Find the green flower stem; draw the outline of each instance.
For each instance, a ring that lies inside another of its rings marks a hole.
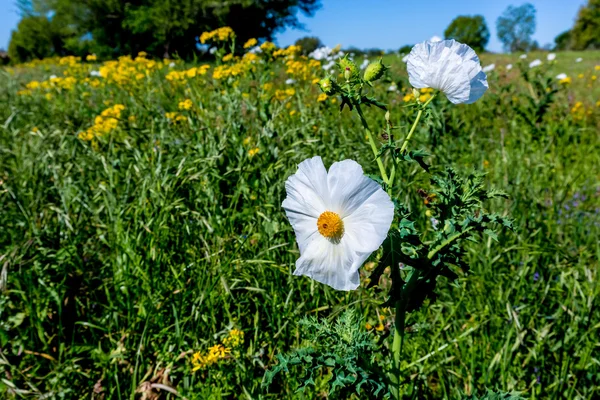
[[[355,104],[356,108],[362,124],[367,134],[368,139],[372,150],[377,162],[380,172],[382,178],[385,183],[389,185],[389,180],[385,168],[381,159],[378,155],[378,149],[374,139],[372,133],[369,128],[366,120],[359,105]]]
[[[395,307],[395,314],[394,335],[392,347],[394,366],[394,370],[390,380],[391,384],[390,391],[394,399],[400,399],[401,373],[401,360],[405,334],[406,310],[410,296],[416,285],[420,275],[420,271],[413,269],[407,282],[403,287],[400,300],[397,301]]]
[[[408,143],[413,134],[416,129],[418,123],[425,109],[435,97],[436,95],[437,94],[433,94],[420,108],[418,112],[417,116],[400,150],[400,153],[404,153],[408,145]]]

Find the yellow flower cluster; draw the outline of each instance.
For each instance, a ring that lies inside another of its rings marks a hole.
[[[207,73],[210,68],[210,65],[203,65],[199,67],[193,67],[187,70],[183,71],[171,71],[164,77],[169,81],[175,83],[182,83],[189,79],[195,78],[197,76],[203,76]]]
[[[116,61],[109,61],[104,63],[99,69],[99,74],[108,81],[123,86],[132,84],[145,78],[149,75],[151,71],[159,69],[162,65],[153,60],[148,60],[146,57],[146,53],[140,52],[134,60],[129,56],[122,56]]]
[[[121,104],[117,104],[106,109],[98,116],[94,119],[94,125],[85,131],[79,133],[78,137],[83,140],[90,141],[94,139],[105,135],[117,128],[122,111],[126,108]]]
[[[178,122],[185,121],[186,119],[186,117],[176,112],[167,112],[165,115],[165,117],[169,120],[173,122]]]
[[[590,115],[592,114],[592,110],[591,109],[587,110],[582,101],[577,101],[571,110],[571,113],[575,121],[581,121],[585,119],[586,115]]]
[[[274,43],[268,41],[264,41],[260,46],[260,49],[265,53],[271,53],[275,51],[277,47]]]
[[[34,90],[43,90],[47,91],[53,89],[57,89],[72,90],[77,82],[77,79],[71,76],[65,77],[53,77],[45,81],[40,82],[35,80],[30,82],[26,85],[26,89],[17,92],[17,94],[22,96],[27,95],[32,95]]]
[[[244,57],[241,61],[233,64],[221,65],[216,67],[213,72],[213,78],[217,80],[222,80],[226,79],[230,77],[235,77],[240,76],[246,73],[255,68],[250,58]]]
[[[286,73],[299,80],[305,80],[303,81],[313,80],[316,78],[315,73],[320,73],[321,69],[321,64],[318,60],[310,59],[306,57],[302,57],[298,59],[290,59],[286,61]]]
[[[241,346],[244,342],[244,332],[240,330],[236,329],[232,329],[229,333],[229,336],[224,339],[223,338],[223,343],[226,347],[233,348],[237,348]]]
[[[419,90],[420,95],[419,98],[419,102],[423,103],[430,99],[434,91],[432,88],[423,88]],[[415,96],[412,91],[411,91],[404,95],[403,100],[405,102],[410,102],[414,100]]]
[[[200,43],[204,44],[209,41],[218,41],[223,42],[235,38],[235,34],[230,27],[222,27],[215,30],[208,32],[203,32],[200,37]]]
[[[289,88],[285,89],[277,89],[275,92],[275,99],[279,101],[283,101],[290,97],[294,96],[295,92],[295,88]]]
[[[559,84],[564,85],[568,85],[572,83],[572,78],[570,77],[566,77],[564,78],[559,80]]]
[[[229,334],[222,342],[224,344],[218,344],[209,348],[207,353],[197,352],[193,354],[192,359],[193,371],[204,369],[226,358],[231,354],[232,350],[240,347],[244,342],[244,332],[237,329],[232,329]]]
[[[178,103],[178,108],[181,110],[191,110],[193,106],[193,104],[191,100],[189,99],[185,99],[185,100]]]
[[[91,54],[86,56],[86,61],[95,61],[97,60],[97,56],[95,54]]]
[[[192,371],[196,371],[202,369],[204,369],[214,364],[227,357],[231,353],[230,349],[219,344],[214,346],[210,347],[207,354],[203,354],[199,352],[194,353],[192,357],[192,364],[193,366]]]
[[[284,49],[278,49],[273,52],[273,56],[276,57],[290,57],[292,58],[300,54],[302,50],[301,46],[292,45]]]
[[[243,46],[244,50],[245,49],[251,48],[257,45],[258,43],[257,39],[253,38],[252,38],[247,41],[246,42]]]

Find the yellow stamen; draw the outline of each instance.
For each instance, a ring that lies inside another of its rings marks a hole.
[[[339,240],[343,236],[344,230],[344,225],[342,220],[338,214],[334,212],[328,211],[324,211],[319,217],[317,221],[317,226],[320,234],[329,239],[334,239]]]

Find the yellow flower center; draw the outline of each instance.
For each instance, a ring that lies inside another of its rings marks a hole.
[[[334,212],[328,211],[324,211],[319,217],[317,221],[317,225],[319,233],[325,237],[329,239],[339,240],[343,236],[344,230],[344,225],[342,220],[338,214]]]

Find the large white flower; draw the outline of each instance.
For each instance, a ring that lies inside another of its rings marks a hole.
[[[433,88],[444,92],[450,101],[455,104],[464,103],[471,104],[480,98],[488,88],[487,78],[481,67],[479,59],[475,51],[468,46],[451,39],[438,42],[428,41],[415,45],[409,55],[407,62],[410,84],[416,88]]]
[[[360,280],[358,270],[371,253],[379,248],[387,236],[394,214],[394,207],[389,197],[377,183],[364,175],[361,166],[353,160],[346,160],[334,163],[327,172],[321,158],[317,156],[299,163],[298,171],[285,182],[287,196],[282,205],[295,232],[301,256],[296,262],[295,275],[304,275],[339,290],[352,290],[357,288]]]

